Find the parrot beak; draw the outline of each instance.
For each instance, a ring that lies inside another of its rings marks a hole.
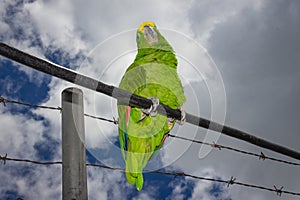
[[[145,38],[150,45],[152,45],[158,42],[158,36],[156,31],[149,25],[145,25],[144,28],[144,34]]]

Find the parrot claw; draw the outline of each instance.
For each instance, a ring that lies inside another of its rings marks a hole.
[[[178,107],[177,109],[181,111],[181,120],[176,120],[176,121],[179,125],[183,125],[186,121],[186,114],[182,107]],[[168,118],[168,124],[169,128],[173,127],[173,124],[175,120],[174,118]]]
[[[186,113],[183,109],[182,107],[177,108],[181,111],[181,120],[176,120],[176,121],[179,125],[183,125],[186,121]]]
[[[150,108],[146,109],[142,109],[142,113],[143,113],[141,118],[143,119],[144,117],[148,115],[152,117],[156,116],[158,112],[157,113],[157,108],[159,104],[159,99],[156,97],[148,97],[148,100],[149,98],[152,102],[152,104]]]
[[[168,118],[168,126],[170,130],[172,127],[173,127],[175,119],[174,121],[174,118]]]

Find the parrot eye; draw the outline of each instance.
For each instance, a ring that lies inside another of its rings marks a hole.
[[[140,37],[141,37],[139,32],[138,34],[137,32],[137,41],[140,41]]]

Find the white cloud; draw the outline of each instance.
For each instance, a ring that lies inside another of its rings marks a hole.
[[[186,183],[186,179],[181,180],[180,182],[176,182],[174,181],[169,184],[170,187],[173,188],[172,193],[166,198],[169,200],[181,200],[186,199],[186,196],[185,191],[188,187]]]
[[[146,2],[142,2],[134,0],[126,2],[112,1],[102,1],[90,0],[88,3],[80,1],[75,1],[74,6],[75,13],[80,13],[80,15],[76,15],[76,19],[80,28],[85,31],[89,38],[91,38],[93,42],[97,43],[108,37],[112,34],[118,33],[125,30],[134,29],[143,21],[153,21],[157,23],[158,27],[170,28],[172,29],[181,30],[181,32],[185,32],[188,28],[188,24],[186,22],[186,11],[189,6],[189,1],[158,1],[158,0]]]
[[[6,166],[1,166],[0,177],[1,175],[1,189],[0,198],[3,199],[8,191],[15,192],[17,196],[26,199],[57,199],[61,198],[61,177],[60,172],[62,168],[53,166],[48,167],[44,166],[33,166],[29,164],[16,164],[11,162],[6,164]],[[22,172],[23,170],[24,174],[19,174],[15,172]]]
[[[156,199],[152,197],[148,194],[143,192],[141,192],[138,196],[133,198],[133,200],[138,200],[142,199],[145,200],[152,200]]]
[[[208,182],[200,180],[195,182],[195,187],[194,187],[192,195],[190,199],[192,200],[196,199],[207,200],[212,200],[227,199],[231,199],[230,196],[229,190],[227,189],[225,184],[213,182]],[[209,178],[215,178],[219,177],[217,173],[212,169],[208,168],[200,171],[199,176],[201,176]]]
[[[98,168],[93,168],[89,167],[87,168],[88,176],[88,187],[89,199],[94,200],[96,200],[100,198],[104,200],[107,199],[121,199],[126,193],[126,184],[121,172],[120,172],[109,170]]]
[[[191,4],[188,16],[189,16],[189,20],[191,24],[192,31],[199,42],[203,45],[207,47],[209,45],[208,41],[211,37],[211,33],[219,24],[227,21],[231,17],[237,16],[241,12],[246,8],[259,9],[262,5],[261,0],[246,1],[246,0],[237,1],[233,0],[220,1],[216,0],[210,0],[200,1],[194,0]]]
[[[1,154],[7,153],[11,156],[24,157],[30,157],[35,158],[35,151],[33,147],[36,142],[41,140],[43,134],[46,129],[44,126],[42,121],[38,121],[33,119],[28,116],[20,114],[12,114],[6,111],[4,111],[2,107],[0,112],[1,118],[0,123],[1,131],[0,146]]]
[[[52,47],[62,49],[73,57],[74,56],[86,48],[85,42],[81,39],[81,35],[80,30],[75,29],[76,23],[73,18],[74,14],[72,1],[36,1],[32,3],[25,4],[24,8],[33,22],[37,27],[38,33],[42,43],[44,47]]]

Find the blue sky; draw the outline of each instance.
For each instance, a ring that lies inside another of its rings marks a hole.
[[[135,39],[135,31],[141,22],[150,20],[156,22],[158,27],[177,52],[179,63],[178,70],[182,79],[188,101],[184,107],[187,112],[213,119],[252,133],[255,135],[300,151],[299,146],[299,116],[300,39],[300,2],[296,0],[262,0],[244,1],[226,0],[221,2],[216,0],[201,0],[137,2],[133,0],[123,3],[115,1],[78,0],[52,1],[18,1],[2,0],[0,4],[0,37],[1,41],[37,56],[113,85],[118,85],[124,71],[133,60],[136,52]],[[271,187],[283,185],[286,190],[300,191],[298,181],[300,177],[297,168],[227,152],[214,150],[191,143],[169,138],[159,155],[149,164],[148,168],[181,171],[200,176],[228,179],[233,175],[239,181]],[[272,193],[239,187],[234,185],[228,188],[225,185],[182,177],[173,177],[146,173],[144,189],[138,193],[133,186],[128,184],[122,172],[88,167],[88,191],[89,199],[200,199],[206,200],[241,199],[293,199],[293,196],[279,197]],[[60,111],[24,107],[7,103],[7,107],[0,105],[0,155],[7,153],[9,157],[49,161],[61,160]],[[61,166],[39,166],[23,163],[8,162],[0,167],[0,199],[57,199],[61,198]],[[63,89],[73,85],[12,62],[0,56],[0,95],[6,98],[37,104],[52,106],[61,106],[60,96]],[[88,152],[87,160],[114,166],[124,166],[117,141],[117,130],[115,125],[108,123],[86,118],[86,145]],[[220,142],[226,145],[260,153],[261,149],[227,137],[211,133],[187,124],[181,127],[176,126],[172,133],[201,140]],[[86,113],[109,118],[117,117],[115,100],[82,88],[84,93]],[[263,150],[266,155],[285,158],[274,153]]]

